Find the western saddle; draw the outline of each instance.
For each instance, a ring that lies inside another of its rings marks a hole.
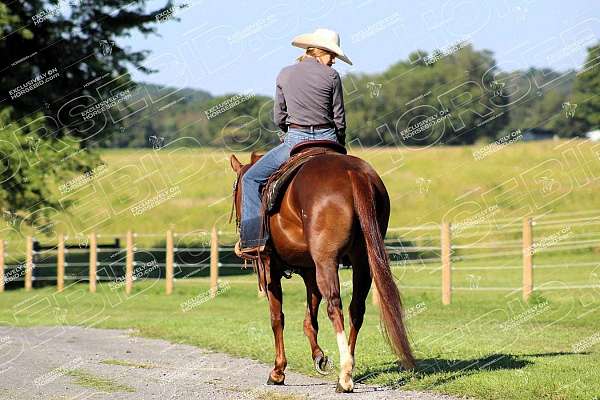
[[[337,142],[329,140],[309,140],[298,143],[294,146],[290,153],[290,158],[276,171],[272,174],[262,189],[262,205],[264,212],[263,230],[268,229],[267,216],[276,211],[288,185],[299,170],[305,163],[314,157],[328,153],[332,153],[347,154],[346,148]]]

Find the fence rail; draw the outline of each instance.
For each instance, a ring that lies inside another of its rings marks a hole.
[[[232,251],[233,247],[219,241],[219,235],[231,235],[229,231],[220,231],[215,225],[210,232],[177,233],[169,230],[164,234],[127,232],[123,234],[92,233],[85,237],[87,248],[68,248],[65,243],[68,237],[58,233],[56,246],[43,248],[30,236],[26,236],[24,262],[16,264],[5,264],[8,257],[4,240],[0,240],[0,292],[4,291],[8,282],[22,282],[26,291],[32,290],[34,281],[56,281],[57,292],[64,291],[65,280],[87,280],[91,294],[97,291],[97,282],[113,280],[123,284],[126,294],[131,293],[135,281],[144,279],[148,275],[139,274],[146,268],[164,268],[165,294],[170,296],[174,292],[175,268],[197,269],[186,273],[186,277],[203,270],[209,270],[210,292],[213,297],[218,293],[219,271],[224,268],[240,268],[242,264],[221,262],[220,251]],[[406,246],[402,240],[386,239],[386,248],[390,256],[406,256],[400,261],[392,259],[391,265],[393,269],[417,266],[419,270],[441,271],[441,286],[398,285],[402,288],[411,288],[429,290],[441,290],[443,304],[451,304],[453,291],[471,290],[510,291],[520,290],[524,300],[528,300],[534,291],[534,253],[589,248],[600,242],[600,232],[577,234],[571,232],[570,239],[580,238],[584,240],[564,240],[552,248],[534,241],[533,229],[544,231],[558,225],[572,224],[576,226],[600,224],[600,215],[582,217],[583,212],[572,219],[547,220],[547,215],[540,217],[527,217],[522,220],[519,229],[515,229],[514,219],[507,221],[505,233],[521,233],[521,239],[492,241],[468,244],[452,244],[474,234],[460,235],[463,231],[474,228],[463,223],[458,229],[448,222],[401,228],[390,228],[387,232],[401,232],[401,235],[423,231],[427,231],[426,245],[419,246],[412,242]],[[522,269],[521,287],[498,287],[468,288],[451,284],[453,272],[480,270],[515,270]],[[522,265],[481,265],[453,267],[454,262],[468,260],[493,260],[499,257],[521,257]],[[175,245],[175,238],[203,236],[208,240],[207,246],[184,247]],[[164,253],[164,263],[147,263],[135,259],[136,253],[155,252]],[[164,247],[136,248],[136,238],[165,238]],[[186,253],[209,254],[202,261],[193,263],[176,262],[175,254]],[[599,266],[598,262],[579,262],[572,265],[556,264],[535,265],[535,269]],[[98,267],[106,267],[124,269],[124,277],[99,276]],[[600,288],[600,285],[585,284],[555,287],[544,286],[544,290]],[[35,276],[34,268],[50,268],[56,266],[56,276]],[[99,260],[99,254],[106,253],[125,255],[117,260],[108,262]],[[66,262],[67,254],[89,256],[88,262]],[[88,267],[87,275],[65,273],[67,267]],[[116,238],[114,247],[98,244],[98,238]],[[456,255],[456,250],[467,251],[489,250],[494,253]],[[56,263],[45,263],[43,257],[56,256]],[[374,287],[373,302],[377,303],[379,297]],[[119,240],[125,238],[126,247],[122,250]],[[432,236],[434,230],[439,230],[438,238]],[[418,259],[409,259],[410,255],[419,255]],[[489,225],[479,224],[480,229]],[[75,236],[77,240],[81,241],[82,236]]]

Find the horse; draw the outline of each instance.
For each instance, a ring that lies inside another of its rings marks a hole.
[[[335,392],[352,392],[355,386],[352,378],[356,342],[366,309],[365,303],[373,279],[379,296],[379,307],[384,337],[403,366],[408,369],[414,369],[415,363],[404,322],[401,298],[389,265],[389,259],[384,246],[384,238],[389,221],[390,203],[386,188],[379,175],[365,160],[349,155],[326,153],[309,159],[299,169],[285,190],[278,209],[267,217],[270,229],[271,255],[264,258],[264,286],[269,304],[276,353],[273,370],[269,374],[267,385],[284,385],[287,362],[283,341],[284,320],[281,279],[291,266],[301,276],[306,286],[307,307],[303,331],[308,338],[315,369],[325,375],[329,360],[317,342],[318,326],[318,308],[323,297],[327,302],[327,313],[335,332],[340,355],[339,374]],[[351,261],[353,289],[349,310],[350,337],[346,338],[338,272],[339,262],[345,257]],[[250,164],[243,165],[232,153],[229,163],[238,176],[234,186],[233,201],[238,229],[240,221],[242,176],[261,156],[253,152]]]

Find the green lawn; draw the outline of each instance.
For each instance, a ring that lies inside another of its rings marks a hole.
[[[369,304],[364,327],[359,337],[357,352],[355,378],[360,381],[488,399],[590,399],[600,394],[600,289],[545,291],[536,294],[528,304],[522,303],[519,292],[464,290],[455,292],[452,305],[442,307],[439,290],[402,289],[412,341],[419,361],[415,372],[398,371],[394,358],[379,333],[377,309]],[[122,290],[114,291],[105,283],[99,284],[99,293],[89,294],[84,284],[75,284],[59,295],[50,287],[27,292],[18,289],[0,294],[0,322],[13,325],[85,325],[108,328],[133,328],[140,335],[200,346],[261,360],[270,363],[274,357],[267,302],[257,296],[256,281],[252,276],[223,278],[223,293],[212,300],[198,302],[191,310],[184,312],[181,305],[192,298],[203,299],[209,283],[203,279],[177,281],[174,296],[163,296],[164,280],[135,282],[133,294],[126,298]],[[284,308],[286,315],[285,341],[290,369],[314,375],[308,344],[302,330],[304,311],[304,289],[299,277],[284,282]],[[320,344],[337,361],[337,348],[331,325],[321,307]],[[345,305],[349,304],[349,287],[350,271],[344,270],[341,275]],[[553,277],[566,282],[571,278],[568,269]],[[427,278],[428,271],[420,271],[424,278],[439,286],[439,277]],[[403,272],[395,271],[403,286],[407,273]]]

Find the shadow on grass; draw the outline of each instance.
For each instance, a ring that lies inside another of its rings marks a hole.
[[[355,382],[360,382],[369,379],[375,379],[381,375],[389,373],[397,373],[401,374],[386,383],[395,387],[402,386],[410,381],[427,380],[428,386],[433,387],[454,380],[482,372],[502,370],[514,370],[521,369],[535,363],[525,358],[532,357],[551,357],[573,355],[581,355],[585,353],[552,352],[546,353],[515,355],[507,354],[492,354],[484,357],[471,359],[446,359],[436,358],[418,359],[416,368],[411,371],[404,370],[398,363],[392,362],[384,364],[355,375]]]

